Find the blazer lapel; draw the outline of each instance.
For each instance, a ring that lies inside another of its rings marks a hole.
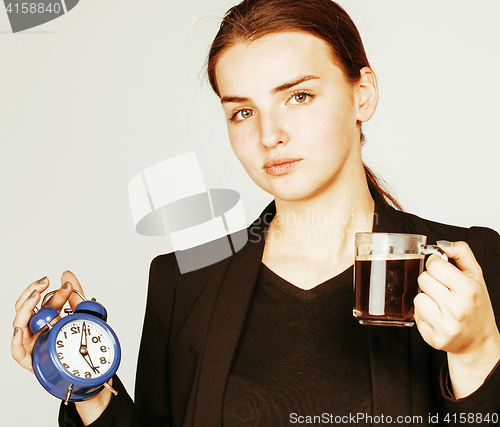
[[[250,304],[261,263],[268,225],[275,214],[275,205],[273,201],[264,211],[256,222],[249,229],[249,237],[247,245],[233,255],[221,284],[214,309],[206,341],[200,369],[193,425],[207,427],[220,427],[222,423],[222,415],[224,394],[227,381]]]

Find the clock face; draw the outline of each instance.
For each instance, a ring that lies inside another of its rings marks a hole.
[[[113,340],[103,327],[96,323],[88,320],[77,319],[68,323],[61,328],[57,335],[56,342],[56,351],[59,359],[63,367],[73,376],[90,379],[99,377],[106,373],[111,366],[115,356],[114,351]]]

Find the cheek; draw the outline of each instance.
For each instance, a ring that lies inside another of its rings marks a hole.
[[[243,138],[236,138],[229,132],[229,140],[234,153],[236,157],[247,172],[250,173],[249,166],[250,166],[252,157],[247,145]]]
[[[239,133],[239,132],[229,129],[228,130],[228,134],[231,146],[233,151],[239,160],[240,158],[240,153],[243,151],[244,143],[243,139]]]
[[[289,132],[292,142],[296,142],[296,146],[300,151],[305,150],[305,155],[316,157],[329,157],[346,145],[348,138],[348,127],[346,120],[345,113],[334,108],[330,107],[326,108],[317,109],[306,116],[302,116],[298,115],[291,120],[289,124]]]
[[[320,139],[319,143],[328,143],[332,149],[339,150],[348,150],[352,142],[353,131],[356,126],[356,119],[352,112],[348,102],[344,102],[337,105],[328,106],[315,114],[313,126],[315,130],[314,134]]]
[[[253,145],[248,137],[245,132],[240,131],[242,130],[232,128],[228,130],[228,134],[233,151],[240,162],[247,170],[247,165],[250,165],[252,161],[255,156],[255,150]]]

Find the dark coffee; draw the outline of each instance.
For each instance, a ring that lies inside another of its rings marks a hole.
[[[354,315],[361,323],[372,324],[391,324],[399,322],[407,326],[413,322],[414,314],[413,300],[418,292],[418,284],[417,279],[422,270],[423,264],[423,258],[417,255],[389,255],[385,257],[362,256],[355,259],[354,288]]]

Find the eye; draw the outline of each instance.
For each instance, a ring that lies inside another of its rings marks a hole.
[[[299,91],[301,92],[296,92],[292,94],[287,104],[297,105],[301,104],[305,104],[313,98],[312,94],[305,91]]]
[[[230,121],[242,121],[254,115],[255,113],[253,110],[249,109],[242,109],[237,111],[230,117]]]

